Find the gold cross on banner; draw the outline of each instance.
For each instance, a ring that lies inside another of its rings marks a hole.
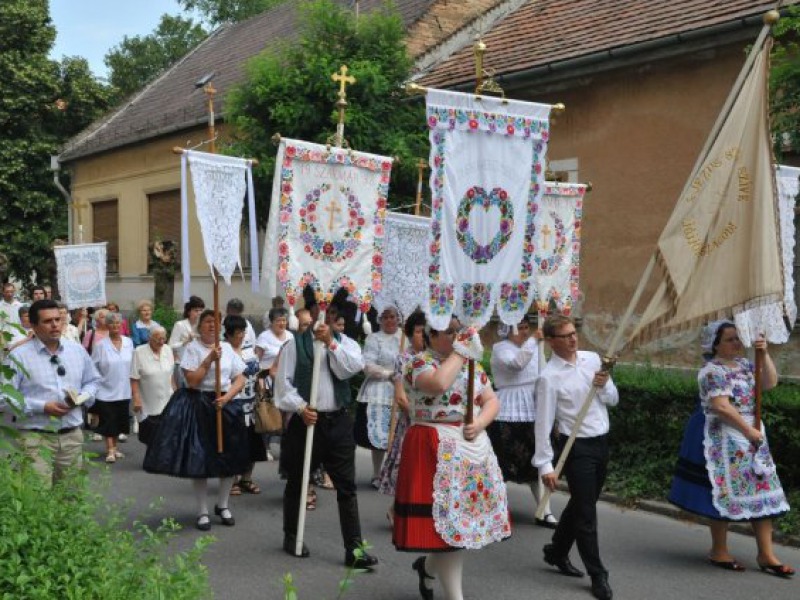
[[[548,240],[549,236],[552,232],[552,231],[547,224],[545,224],[542,229],[542,233],[544,237],[543,242],[543,249],[546,250],[548,249]]]
[[[342,65],[338,73],[334,73],[332,76],[332,80],[339,83],[340,87],[338,92],[338,96],[343,99],[346,97],[346,85],[356,83],[355,77],[347,75],[348,69],[347,65]]]
[[[333,223],[335,214],[341,212],[341,208],[339,208],[338,203],[333,199],[324,210],[329,213],[329,224],[328,228],[330,232],[333,232]]]

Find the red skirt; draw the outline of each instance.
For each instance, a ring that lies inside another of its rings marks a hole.
[[[427,552],[448,551],[457,549],[444,542],[435,529],[432,512],[433,504],[433,480],[436,472],[439,440],[436,428],[423,425],[412,425],[406,433],[403,443],[395,497],[394,512],[393,543],[397,550],[411,552]]]

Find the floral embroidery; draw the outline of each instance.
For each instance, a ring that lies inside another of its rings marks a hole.
[[[473,462],[462,456],[455,439],[439,438],[437,469],[434,479],[433,519],[436,530],[445,542],[454,547],[477,549],[510,536],[511,531],[509,522],[506,489],[495,455],[491,452],[482,463]]]
[[[337,202],[333,199],[326,209],[319,208],[321,201],[333,187],[329,184],[325,183],[309,192],[300,206],[299,212],[300,220],[300,239],[304,246],[304,251],[316,259],[332,262],[342,262],[352,257],[359,245],[363,236],[362,231],[365,221],[361,208],[361,204],[349,187],[345,186],[336,186],[342,198],[346,200],[347,220],[347,226],[339,239],[322,235],[317,226],[320,220],[325,221],[325,215],[320,214],[321,209],[331,211],[331,220],[335,212],[341,212]]]
[[[549,140],[549,122],[545,120],[486,112],[472,111],[447,107],[438,107],[429,105],[427,109],[428,129],[463,130],[497,133],[502,135],[540,139],[545,141]]]
[[[459,204],[456,219],[456,238],[464,253],[474,262],[478,264],[485,264],[491,261],[505,246],[513,234],[514,222],[513,205],[508,199],[507,192],[501,188],[494,188],[488,193],[482,187],[472,186],[466,193]],[[499,230],[488,244],[484,245],[477,243],[470,231],[470,212],[477,207],[487,212],[492,207],[497,207],[500,212]]]
[[[461,307],[463,316],[468,322],[473,321],[485,314],[487,310],[491,310],[492,305],[491,284],[484,284],[480,283],[472,284],[466,283],[462,285],[462,303]]]
[[[567,242],[565,234],[565,227],[563,222],[555,211],[551,211],[549,215],[553,218],[554,224],[554,232],[555,240],[553,246],[553,252],[545,256],[536,256],[534,260],[540,272],[545,275],[550,275],[556,272],[561,266],[567,251]]]
[[[508,313],[519,312],[523,312],[529,301],[529,293],[530,283],[517,281],[510,283],[503,283],[501,287],[499,302],[502,311]]]
[[[454,300],[454,285],[449,285],[432,283],[429,287],[429,307],[433,315],[448,315],[452,313]]]

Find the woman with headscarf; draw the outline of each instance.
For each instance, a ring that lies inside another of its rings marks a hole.
[[[669,500],[684,509],[708,518],[712,544],[708,559],[713,566],[739,572],[746,570],[730,553],[727,544],[728,523],[732,521],[750,521],[758,546],[757,564],[761,570],[782,578],[792,577],[796,571],[780,561],[775,554],[772,539],[772,519],[787,512],[789,507],[779,480],[767,440],[763,422],[755,428],[755,365],[743,356],[743,347],[734,324],[728,321],[717,321],[709,324],[702,332],[701,345],[706,363],[698,374],[700,403],[698,409],[689,421],[684,437]],[[762,353],[761,381],[764,389],[773,388],[778,381],[776,368],[767,350],[766,342],[763,338],[755,342],[755,351]]]
[[[355,421],[355,440],[358,445],[371,450],[373,471],[371,485],[378,490],[380,483],[380,470],[387,447],[392,402],[394,398],[394,369],[400,350],[401,332],[400,328],[401,320],[398,309],[393,306],[386,306],[379,316],[380,330],[367,336],[363,352],[365,379],[360,389],[357,399],[357,409]]]
[[[441,582],[447,600],[463,600],[462,588],[463,554],[459,549],[477,549],[511,536],[506,489],[495,455],[485,430],[500,409],[497,398],[480,363],[482,348],[477,332],[471,328],[458,332],[459,322],[453,318],[445,331],[430,330],[430,348],[415,356],[406,368],[404,382],[410,406],[411,426],[405,434],[396,491],[393,542],[398,550],[412,552],[428,551],[428,555],[419,557],[412,565],[418,576],[420,597],[430,600],[434,596],[429,581],[435,578]],[[473,398],[468,397],[468,359],[476,359]],[[474,421],[469,424],[463,424],[468,402],[475,405]]]
[[[511,327],[502,324],[497,330],[502,340],[493,346],[491,360],[492,374],[500,407],[499,413],[487,430],[506,482],[529,485],[537,505],[544,492],[537,470],[531,463],[535,449],[535,437],[534,433],[536,409],[534,388],[539,371],[539,355],[535,334],[532,336],[529,321],[524,320],[517,324],[515,333]],[[549,502],[542,519],[536,519],[536,525],[554,529],[559,521],[551,513]]]

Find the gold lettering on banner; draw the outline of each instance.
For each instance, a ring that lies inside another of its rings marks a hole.
[[[726,162],[733,162],[740,156],[740,149],[737,147],[730,147],[723,152],[722,157],[717,157],[712,159],[703,166],[692,181],[688,195],[683,199],[687,202],[694,202],[704,190],[715,174]]]
[[[721,232],[710,242],[703,242],[698,231],[697,223],[694,219],[686,218],[682,223],[682,231],[687,242],[695,256],[699,258],[710,255],[715,250],[722,246],[727,240],[731,238],[737,229],[737,226],[732,222],[728,222]]]
[[[738,191],[737,200],[740,202],[749,202],[752,198],[752,179],[746,167],[739,167],[737,174],[738,180]]]

